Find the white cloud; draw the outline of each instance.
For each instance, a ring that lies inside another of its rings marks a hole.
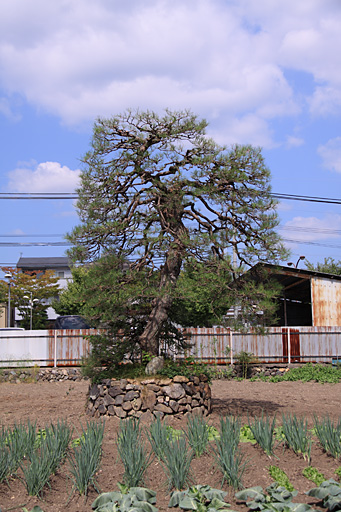
[[[341,88],[334,87],[328,86],[318,86],[309,101],[310,107],[311,112],[315,115],[324,116],[331,115],[335,116],[341,114]]]
[[[292,136],[287,136],[286,144],[288,148],[300,147],[301,146],[304,144],[304,139],[298,137]]]
[[[13,192],[36,192],[40,193],[49,192],[73,192],[79,184],[79,170],[72,170],[65,166],[61,166],[61,164],[57,162],[44,162],[37,165],[33,168],[24,167],[20,167],[8,173],[9,180],[8,189]]]
[[[335,214],[326,214],[323,218],[311,217],[304,217],[298,216],[287,222],[279,229],[281,236],[285,239],[290,239],[291,242],[300,241],[307,242],[330,239],[337,239],[341,237],[341,215]]]
[[[276,210],[280,212],[287,212],[292,210],[293,208],[292,204],[289,202],[279,201],[276,207]]]
[[[26,0],[14,0],[12,4],[0,5],[0,58],[2,62],[2,84],[7,90],[21,94],[33,104],[61,117],[65,123],[76,124],[103,115],[108,116],[130,107],[150,108],[160,110],[166,107],[177,108],[188,107],[203,115],[218,110],[220,118],[235,116],[235,123],[239,126],[244,116],[253,116],[255,129],[264,124],[266,133],[263,137],[255,130],[250,136],[268,143],[269,135],[268,120],[278,115],[285,116],[297,113],[298,107],[292,92],[274,56],[276,44],[272,40],[272,35],[263,30],[255,31],[244,21],[249,19],[246,7],[241,13],[238,4],[216,0],[200,0],[184,2],[179,0],[153,0],[147,3],[137,2],[120,2],[65,0],[54,3],[31,0],[29,9]]]
[[[325,145],[318,146],[318,153],[321,157],[323,161],[323,166],[328,169],[338,172],[341,172],[341,137],[337,137],[328,141]]]
[[[116,0],[62,0],[55,2],[40,0],[13,0],[0,3],[0,57],[2,68],[0,82],[9,95],[19,93],[32,104],[58,116],[67,124],[77,124],[91,120],[99,115],[110,116],[129,107],[137,107],[158,110],[165,108],[190,108],[208,118],[215,117],[223,130],[222,138],[237,138],[240,143],[247,134],[249,141],[259,141],[268,148],[274,145],[271,120],[276,117],[297,116],[307,101],[303,102],[285,76],[286,68],[308,72],[316,82],[316,90],[310,101],[312,111],[318,114],[340,104],[341,71],[337,49],[341,43],[338,19],[340,0],[301,0],[297,2],[261,0],[257,2],[249,0],[157,0],[120,2]]]

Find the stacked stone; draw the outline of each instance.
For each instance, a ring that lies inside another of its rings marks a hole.
[[[133,416],[143,420],[158,416],[162,419],[164,416],[171,415],[178,417],[189,414],[200,414],[206,416],[211,412],[211,390],[206,376],[202,375],[200,377],[194,376],[189,378],[182,376],[176,376],[172,379],[167,378],[159,379],[150,378],[140,381],[136,381],[129,379],[116,380],[112,379],[105,379],[101,383],[91,385],[89,389],[89,398],[87,412],[90,416],[99,417],[104,415],[122,418]]]
[[[84,380],[80,370],[77,368],[47,368],[45,369],[40,369],[39,371],[37,380],[41,381],[58,382],[70,380],[73,381],[77,381]]]
[[[79,368],[40,368],[32,367],[34,368],[20,369],[4,369],[0,370],[0,382],[9,382],[14,383],[42,381],[54,382],[71,381],[80,381],[84,379]]]

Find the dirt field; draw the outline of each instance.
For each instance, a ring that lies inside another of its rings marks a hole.
[[[260,415],[262,411],[277,417],[277,423],[281,424],[281,415],[290,413],[307,418],[312,427],[314,414],[320,417],[327,415],[335,419],[341,417],[341,384],[327,384],[288,382],[277,383],[222,381],[216,381],[212,383],[213,411],[208,422],[218,427],[221,415],[240,415],[246,424],[248,417]],[[0,425],[12,426],[16,422],[30,420],[42,428],[49,424],[63,418],[75,427],[75,437],[87,418],[84,411],[88,382],[58,383],[14,384],[0,383]],[[42,501],[28,496],[23,483],[17,479],[11,479],[9,488],[6,483],[0,484],[0,507],[2,512],[9,510],[21,510],[24,505],[30,510],[37,504],[46,512],[85,512],[91,510],[91,504],[98,494],[91,489],[86,500],[74,494],[67,506],[72,486],[70,480],[67,476],[68,462],[51,481],[51,489],[47,489]],[[302,470],[308,464],[290,450],[277,447],[276,458],[269,459],[257,446],[246,443],[242,443],[242,450],[250,460],[250,464],[244,476],[243,482],[245,487],[257,485],[265,487],[272,482],[267,469],[270,465],[277,465],[286,472],[291,482],[300,492],[294,501],[310,503],[316,507],[316,500],[307,497],[304,492],[315,486],[302,476]],[[106,419],[102,462],[97,480],[102,492],[117,490],[117,482],[122,481],[123,467],[118,459],[115,444],[115,438],[119,425],[119,420],[111,417]],[[192,462],[193,478],[195,484],[207,484],[217,488],[221,488],[221,473],[215,468],[213,454],[207,454]],[[160,465],[155,459],[148,470],[146,485],[157,492],[157,506],[160,511],[166,511],[169,498],[165,486],[166,478]],[[324,453],[317,443],[313,443],[311,464],[324,474],[326,478],[336,478],[334,471],[341,465],[341,461],[336,461]],[[225,484],[224,489],[229,492],[226,499],[234,510],[244,511],[248,510],[246,506],[234,502],[234,490],[228,489]],[[186,419],[169,422],[176,428],[186,427]]]

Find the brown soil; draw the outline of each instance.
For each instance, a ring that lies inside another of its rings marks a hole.
[[[213,410],[208,422],[218,427],[221,415],[240,415],[245,423],[252,417],[265,413],[278,416],[276,422],[280,425],[282,413],[288,413],[307,418],[312,427],[314,414],[320,417],[328,415],[335,420],[341,416],[341,384],[330,385],[326,384],[290,382],[277,383],[222,381],[216,381],[212,383]],[[84,410],[88,382],[63,382],[59,383],[15,384],[0,383],[0,425],[13,426],[15,422],[36,421],[39,428],[63,418],[75,427],[75,438],[87,419]],[[17,478],[10,479],[9,486],[5,483],[0,484],[0,507],[2,512],[16,509],[21,511],[24,505],[30,511],[36,503],[46,512],[82,512],[91,511],[91,504],[97,495],[96,491],[91,488],[86,499],[74,493],[67,505],[71,492],[72,484],[68,474],[68,462],[51,481],[51,488],[47,488],[41,500],[28,496],[24,484]],[[291,450],[278,447],[275,452],[276,457],[268,458],[257,445],[242,443],[241,448],[249,460],[249,466],[244,475],[243,482],[245,487],[259,485],[264,488],[272,482],[267,469],[270,465],[276,465],[285,471],[294,487],[300,491],[294,501],[310,503],[318,507],[316,500],[308,497],[303,493],[315,485],[302,476],[302,470],[307,464],[303,458],[294,454]],[[123,467],[118,458],[115,442],[115,438],[119,425],[119,419],[111,417],[106,419],[102,462],[97,477],[98,484],[102,492],[117,490],[117,483],[123,480]],[[222,476],[215,466],[212,454],[207,454],[192,462],[193,479],[195,484],[207,484],[217,488],[221,487]],[[160,511],[166,511],[169,498],[166,487],[166,478],[158,461],[154,460],[148,469],[146,481],[146,485],[157,492],[157,506]],[[326,478],[336,478],[334,472],[341,464],[323,452],[318,443],[314,441],[311,453],[312,457],[311,464],[324,474]],[[246,506],[234,501],[234,491],[224,484],[222,488],[228,492],[227,501],[231,504],[231,508],[242,512],[248,510]],[[167,422],[177,428],[183,428],[186,424],[186,419]]]

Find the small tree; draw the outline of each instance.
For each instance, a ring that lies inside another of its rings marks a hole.
[[[75,244],[70,256],[79,261],[97,261],[101,255],[115,254],[119,263],[109,279],[109,274],[102,274],[98,289],[115,296],[114,302],[118,305],[117,319],[129,324],[132,315],[124,316],[130,311],[135,310],[135,317],[139,317],[147,302],[150,307],[137,341],[142,350],[158,355],[160,340],[174,301],[179,295],[178,282],[185,262],[194,261],[203,265],[201,275],[205,277],[205,267],[210,263],[219,277],[216,281],[218,288],[226,287],[226,273],[235,278],[236,272],[230,256],[233,248],[241,265],[250,266],[256,261],[276,261],[284,252],[275,229],[278,223],[274,202],[270,195],[270,175],[259,149],[251,146],[234,146],[229,150],[219,146],[205,135],[206,122],[187,111],[181,112],[167,111],[163,118],[152,112],[129,111],[111,119],[100,119],[95,123],[91,149],[85,157],[77,206],[81,223],[68,237]],[[116,321],[116,332],[120,323]]]
[[[18,308],[22,319],[21,324],[25,329],[30,329],[31,306],[32,304],[32,325],[33,329],[44,329],[48,318],[47,311],[49,304],[46,302],[59,294],[58,278],[51,269],[44,272],[39,270],[22,272],[20,269],[15,268],[1,267],[2,271],[6,273],[9,272],[12,276],[10,280],[11,290],[11,306]],[[2,303],[6,301],[8,290],[8,281],[0,280],[0,295]]]
[[[334,258],[330,257],[326,257],[323,262],[318,263],[314,264],[307,261],[306,264],[307,269],[311,271],[314,271],[326,273],[337,275],[341,275],[341,260],[336,261]]]
[[[52,306],[58,315],[82,315],[86,316],[85,310],[86,308],[86,276],[88,269],[85,267],[80,266],[71,268],[72,279],[68,280],[67,288],[60,290],[58,298],[52,301]]]

